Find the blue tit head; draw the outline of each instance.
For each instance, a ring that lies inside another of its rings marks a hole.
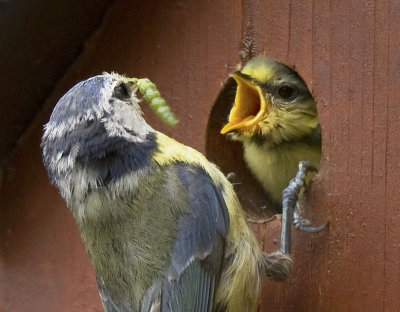
[[[49,122],[45,125],[41,145],[43,152],[43,160],[51,181],[58,186],[64,198],[68,201],[73,191],[85,192],[89,189],[107,183],[126,172],[133,163],[137,157],[132,154],[132,145],[147,142],[148,136],[152,129],[145,121],[136,96],[134,83],[125,77],[115,74],[104,74],[90,78],[75,85],[58,101],[51,115]]]

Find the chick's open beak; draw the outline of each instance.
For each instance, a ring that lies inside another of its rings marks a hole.
[[[261,87],[247,78],[240,75],[240,73],[235,73],[230,76],[237,82],[237,90],[234,105],[231,110],[228,124],[225,125],[220,132],[222,135],[237,129],[250,129],[257,125],[257,124],[266,111],[266,99],[262,91]]]

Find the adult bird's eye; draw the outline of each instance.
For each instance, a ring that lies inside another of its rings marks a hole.
[[[278,94],[282,99],[287,100],[292,100],[297,97],[297,91],[294,87],[290,86],[283,86],[278,89]]]
[[[122,82],[116,86],[114,90],[114,96],[118,98],[118,99],[125,100],[129,98],[130,98],[130,90],[128,86],[124,83]]]

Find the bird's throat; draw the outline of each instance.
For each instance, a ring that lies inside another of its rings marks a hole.
[[[318,167],[320,162],[321,150],[320,145],[311,145],[304,142],[294,142],[278,145],[271,145],[267,144],[261,145],[254,142],[246,142],[244,145],[244,158],[257,179],[260,182],[272,201],[280,204],[283,189],[288,185],[290,181],[296,175],[298,163],[305,160],[309,161]]]

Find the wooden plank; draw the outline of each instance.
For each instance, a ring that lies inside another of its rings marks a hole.
[[[131,75],[148,77],[154,81],[181,121],[176,129],[163,125],[144,103],[142,106],[147,120],[155,127],[187,144],[204,151],[205,147],[205,130],[211,106],[225,77],[236,66],[241,34],[241,5],[239,1],[210,1],[206,4],[190,1],[148,1],[134,2],[127,0],[115,1],[102,26],[87,43],[85,51],[63,77],[12,155],[4,170],[0,195],[0,243],[2,271],[0,277],[0,310],[17,312],[24,311],[102,311],[92,267],[83,247],[73,220],[55,188],[51,187],[41,162],[41,152],[39,146],[42,128],[58,98],[78,81],[105,71],[114,71]]]
[[[303,37],[306,43],[302,46],[293,46],[296,55],[295,64],[299,60],[305,64],[296,68],[301,72],[308,67],[312,68],[312,76],[302,74],[311,87],[317,100],[323,131],[323,158],[321,171],[317,181],[313,186],[308,212],[312,220],[326,217],[330,222],[329,229],[324,233],[312,236],[296,232],[294,256],[297,266],[292,280],[284,286],[275,287],[271,282],[265,285],[262,311],[357,311],[364,310],[393,311],[398,309],[399,271],[397,260],[399,255],[398,232],[398,201],[399,166],[394,155],[399,151],[398,126],[394,120],[398,114],[398,92],[399,76],[394,55],[399,49],[398,26],[399,6],[385,1],[363,1],[339,2],[313,1],[313,15],[305,18],[305,22],[311,19],[313,23],[313,38]],[[312,63],[303,60],[310,60],[307,50],[307,44],[312,45]],[[292,53],[281,53],[281,59]],[[267,29],[272,25],[263,25]]]
[[[387,311],[395,311],[399,309],[400,303],[399,293],[400,283],[399,279],[400,273],[400,269],[398,261],[400,257],[400,241],[399,237],[400,211],[399,203],[400,193],[399,182],[400,178],[400,164],[399,160],[400,150],[400,126],[398,118],[400,114],[399,100],[400,96],[400,83],[399,60],[398,58],[400,46],[400,5],[398,1],[390,1],[387,5],[388,40],[387,45],[388,53],[386,66],[387,86],[386,90],[387,94],[386,147],[385,155],[386,159],[385,178],[386,189],[385,196],[386,209],[385,214],[385,219],[381,221],[385,224],[384,259],[384,302],[383,309]],[[376,201],[376,209],[382,209],[381,204]]]
[[[293,253],[296,265],[293,277],[285,283],[264,282],[260,311],[397,311],[399,305],[400,209],[398,203],[400,196],[399,180],[400,174],[400,126],[399,122],[400,74],[398,56],[400,49],[400,4],[396,1],[353,0],[345,1],[283,0],[210,1],[201,4],[193,1],[141,2],[134,6],[127,0],[117,0],[108,15],[103,26],[88,44],[87,49],[61,81],[5,168],[1,193],[1,241],[3,269],[0,281],[2,296],[0,306],[8,310],[75,311],[86,309],[101,310],[91,267],[84,251],[73,221],[55,189],[50,187],[41,163],[39,145],[42,126],[56,100],[78,80],[105,70],[150,77],[182,120],[175,129],[162,125],[147,106],[143,105],[146,117],[152,125],[181,141],[202,151],[206,148],[206,126],[211,109],[222,83],[240,60],[250,56],[256,50],[295,66],[310,87],[317,101],[323,133],[323,157],[320,171],[313,185],[306,204],[308,218],[316,223],[330,220],[329,229],[317,234],[294,232]],[[253,226],[265,250],[269,252],[278,248],[280,220]],[[215,158],[227,153],[232,162],[240,163],[241,147],[229,148],[214,128],[215,146],[208,150]],[[22,297],[15,293],[15,289],[26,295]],[[37,265],[35,269],[28,270],[32,263]],[[248,199],[254,202],[262,197]]]
[[[101,20],[111,2],[110,0],[93,0],[89,1],[69,0],[32,0],[28,2],[22,1],[0,1],[0,93],[3,99],[3,103],[0,107],[0,160],[4,161],[40,108],[43,102],[51,93],[54,86],[82,50],[84,42],[93,31],[101,24]],[[21,81],[25,84],[21,93]]]

